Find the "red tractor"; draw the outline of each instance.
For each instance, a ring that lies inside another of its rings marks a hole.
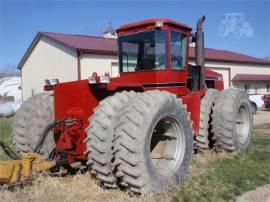
[[[17,148],[21,153],[34,152],[41,153],[45,159],[56,159],[59,165],[69,169],[75,169],[85,165],[89,166],[90,171],[103,187],[121,187],[131,192],[139,194],[149,192],[159,193],[164,191],[171,185],[176,185],[186,174],[192,159],[194,145],[199,148],[206,149],[213,146],[222,148],[227,151],[240,153],[246,151],[250,144],[253,125],[253,121],[249,99],[245,93],[234,89],[223,90],[222,77],[211,81],[210,77],[218,74],[204,68],[204,38],[202,27],[205,16],[199,18],[195,35],[191,35],[191,28],[184,24],[161,18],[142,21],[121,26],[117,31],[118,39],[120,77],[110,79],[108,75],[99,76],[95,73],[87,80],[53,84],[48,81],[46,88],[54,90],[33,96],[25,102],[17,113],[14,120],[13,139]],[[196,65],[189,65],[189,39],[193,37],[196,43]]]
[[[265,94],[262,96],[262,100],[264,101],[264,107],[266,108],[270,108],[270,94]]]

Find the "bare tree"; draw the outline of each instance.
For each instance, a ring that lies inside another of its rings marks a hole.
[[[15,76],[20,76],[20,72],[16,67],[15,65],[6,65],[6,66],[1,68],[0,66],[0,78]]]
[[[270,61],[270,56],[266,56],[266,57],[263,58],[267,60]]]

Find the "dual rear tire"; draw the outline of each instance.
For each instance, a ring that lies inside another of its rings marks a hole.
[[[218,91],[214,89],[208,89],[205,94],[203,98],[201,99],[200,112],[199,132],[199,133],[196,137],[196,146],[197,146],[199,150],[206,150],[211,148],[212,147],[213,139],[212,141],[213,134],[211,131],[212,126],[211,123],[211,116],[213,112],[213,107],[217,98],[219,95],[219,91]]]
[[[213,108],[212,119],[212,128],[213,138],[215,146],[219,147],[229,152],[234,152],[241,153],[247,151],[250,145],[252,136],[253,126],[253,117],[251,105],[248,96],[245,92],[234,89],[227,89],[222,91],[216,100]]]
[[[245,92],[235,89],[227,89],[220,92],[216,90],[212,89],[208,89],[201,101],[200,114],[200,128],[199,133],[196,137],[196,142],[200,149],[210,149],[214,147],[223,149],[229,152],[235,152],[240,153],[245,152],[248,148],[250,144],[252,135],[253,125],[253,117],[252,108],[248,96]]]
[[[176,96],[167,92],[153,91],[148,91],[136,97],[130,105],[124,112],[120,118],[119,125],[116,130],[114,141],[114,150],[115,160],[114,164],[116,168],[116,176],[120,184],[125,187],[128,191],[139,194],[150,192],[161,193],[171,186],[176,185],[186,174],[191,161],[193,150],[193,138],[191,124],[188,114],[180,100],[177,99]]]
[[[91,171],[101,184],[111,187],[117,185],[125,189],[130,192],[138,194],[150,192],[159,193],[163,192],[168,189],[171,185],[177,185],[185,175],[190,164],[193,151],[193,137],[190,119],[184,106],[176,96],[167,92],[155,91],[149,91],[142,93],[133,93],[122,92],[106,99],[97,108],[94,115],[90,119],[90,125],[87,131],[88,137],[86,142],[89,153],[89,163],[91,167]],[[126,101],[112,107],[110,99],[117,99],[127,95],[131,95]],[[106,108],[106,102],[110,102],[110,107]],[[100,135],[98,133],[96,127],[99,127]],[[97,154],[97,147],[101,150]]]

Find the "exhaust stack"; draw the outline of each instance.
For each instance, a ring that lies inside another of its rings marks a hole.
[[[205,16],[202,16],[198,19],[197,24],[197,29],[195,35],[196,42],[195,49],[196,66],[197,66],[200,68],[199,73],[199,81],[197,81],[199,85],[199,89],[201,89],[205,87],[205,78],[204,74],[205,64],[204,47],[204,33],[202,30],[202,25],[205,19]]]

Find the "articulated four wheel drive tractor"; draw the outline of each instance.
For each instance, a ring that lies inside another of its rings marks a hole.
[[[95,73],[87,80],[59,83],[53,85],[48,82],[46,88],[52,90],[34,96],[24,102],[14,119],[13,138],[15,144],[20,153],[26,155],[30,152],[38,153],[45,161],[56,162],[52,165],[73,169],[83,166],[87,166],[92,174],[103,187],[120,187],[130,192],[138,194],[149,192],[160,193],[166,191],[168,187],[178,184],[186,174],[191,163],[194,147],[201,149],[208,149],[213,146],[227,151],[240,153],[245,152],[250,144],[253,125],[253,120],[250,103],[248,97],[245,93],[235,89],[223,89],[222,75],[213,80],[207,78],[218,74],[204,68],[204,34],[201,27],[206,17],[202,16],[198,19],[195,35],[191,34],[191,28],[184,24],[167,19],[161,18],[146,20],[121,26],[117,31],[118,35],[119,63],[120,76],[112,79],[108,75],[100,76]],[[189,41],[191,37],[196,43],[196,65],[189,65]]]

